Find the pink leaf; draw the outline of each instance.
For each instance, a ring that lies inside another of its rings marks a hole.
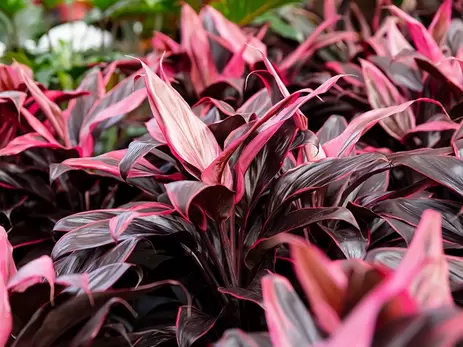
[[[288,70],[299,61],[303,61],[306,54],[311,48],[315,41],[323,31],[335,24],[339,19],[339,15],[334,17],[326,18],[324,22],[320,24],[306,40],[305,42],[300,45],[281,62],[279,66],[282,71],[286,71]]]
[[[70,147],[71,145],[67,128],[65,125],[65,120],[62,112],[56,104],[49,100],[32,79],[21,69],[21,76],[30,92],[44,113],[46,117],[52,125],[59,137],[63,139],[65,147]]]
[[[0,346],[6,346],[7,343],[10,337],[11,331],[13,326],[13,322],[9,300],[8,291],[6,287],[5,282],[0,275]]]
[[[62,148],[61,144],[52,143],[48,142],[37,133],[28,133],[28,134],[14,138],[6,147],[0,149],[0,156],[5,156],[16,155],[30,148]]]
[[[2,278],[4,284],[8,282],[8,279],[16,273],[16,268],[13,257],[13,248],[8,239],[8,235],[3,227],[0,226],[0,278]]]
[[[438,63],[444,60],[445,58],[438,44],[434,40],[430,33],[426,29],[420,22],[403,11],[395,6],[389,6],[390,11],[395,15],[405,21],[416,48],[422,54],[428,58],[435,63]]]
[[[433,103],[441,107],[444,111],[446,113],[442,105],[437,101],[426,98],[421,98],[406,102],[399,105],[378,109],[372,110],[354,118],[349,124],[342,134],[323,145],[326,154],[330,157],[336,157],[348,154],[359,140],[361,136],[377,123],[381,120],[404,111],[413,104],[418,101],[423,101]]]
[[[244,46],[243,58],[246,63],[252,65],[261,60],[258,50],[266,54],[266,46],[258,39],[254,37],[249,38],[238,25],[228,20],[217,10],[210,6],[206,5],[200,12],[200,17],[210,16],[215,25],[215,27],[221,37],[225,39],[234,53],[236,54],[242,51]]]
[[[159,51],[160,52],[171,52],[175,54],[180,53],[182,49],[181,45],[174,41],[173,39],[161,32],[155,32],[153,37],[152,40],[152,44],[154,49]]]
[[[273,346],[283,347],[310,346],[313,342],[318,341],[321,337],[309,313],[297,295],[290,283],[285,277],[277,275],[267,275],[262,278],[262,292],[263,296],[266,320],[268,327],[271,340]]]
[[[24,117],[31,127],[39,134],[50,143],[59,146],[59,144],[52,134],[49,131],[42,122],[41,122],[25,108],[22,108],[21,112]]]
[[[370,347],[378,315],[383,306],[393,298],[404,292],[407,288],[411,288],[412,293],[424,309],[434,308],[443,304],[451,304],[452,300],[448,282],[448,266],[443,256],[441,232],[441,217],[439,213],[429,210],[424,212],[409,250],[396,271],[382,282],[379,286],[372,290],[349,315],[340,328],[327,342],[316,345],[320,347],[336,347],[341,345],[346,341],[356,341],[356,347]]]
[[[340,323],[340,317],[343,306],[343,295],[347,286],[347,280],[344,274],[336,268],[330,266],[330,261],[325,255],[312,245],[301,242],[292,241],[290,246],[292,258],[293,257],[296,274],[310,302],[319,324],[325,331],[332,333]]]
[[[434,39],[439,45],[443,45],[445,42],[445,38],[451,23],[452,7],[452,0],[444,0],[435,15],[432,22],[429,27],[428,30]]]
[[[269,110],[250,127],[250,129],[233,140],[230,144],[226,145],[226,149],[213,161],[207,169],[202,172],[202,178],[205,183],[214,184],[223,174],[224,170],[228,168],[228,160],[249,136],[265,123],[268,123],[264,126],[268,127],[280,121],[290,119],[298,110],[301,105],[313,98],[327,92],[343,76],[338,75],[330,78],[321,85],[316,90],[306,89],[294,93],[280,101]],[[325,154],[322,148],[319,149],[317,159],[325,158]],[[307,96],[300,97],[301,92],[310,92]],[[309,151],[314,151],[313,146],[309,145]]]
[[[82,273],[84,274],[71,274],[59,276],[54,283],[68,287],[72,287],[74,288],[83,290],[89,297],[90,301],[93,302],[92,293],[92,292],[89,286],[89,277],[87,273]]]
[[[196,117],[189,106],[178,93],[169,85],[164,82],[145,65],[142,63],[145,72],[144,76],[146,87],[148,91],[148,97],[153,114],[170,148],[177,158],[193,168],[188,168],[191,173],[197,177],[203,171],[220,155],[221,150],[213,134],[206,124]],[[230,188],[232,184],[231,172],[228,170],[224,176],[216,183],[225,185]]]
[[[212,57],[207,34],[197,13],[186,3],[182,5],[181,18],[181,45],[187,53],[191,61],[191,71],[190,71],[193,87],[198,95],[208,86],[215,82],[218,74]]]
[[[97,101],[84,117],[79,135],[79,145],[82,149],[83,156],[89,156],[93,154],[93,141],[92,132],[101,122],[112,120],[112,121],[120,119],[121,117],[137,108],[146,98],[146,88],[144,88],[142,81],[137,82],[132,75],[122,81],[102,98]]]
[[[410,289],[410,293],[418,302],[422,309],[431,309],[453,304],[448,275],[448,264],[443,251],[442,238],[442,218],[440,213],[432,210],[426,210],[423,214],[416,230],[410,246],[397,271],[407,271],[407,269],[412,268],[419,262],[421,265],[420,269],[414,276]]]
[[[27,96],[25,93],[17,91],[3,91],[5,92],[0,92],[0,100],[3,102],[1,103],[10,101],[15,107],[19,115],[21,109],[25,102]]]
[[[404,36],[397,26],[396,22],[390,17],[386,24],[387,36],[386,45],[391,56],[391,57],[395,57],[400,53],[407,50],[414,50],[410,44]]]
[[[53,302],[54,294],[54,287],[56,276],[53,265],[53,262],[51,258],[47,256],[42,256],[31,261],[19,269],[18,272],[11,277],[8,283],[8,289],[17,292],[23,292],[33,285],[42,282],[43,278],[47,280],[50,286],[50,301]]]
[[[323,12],[324,18],[325,20],[329,19],[334,18],[337,16],[337,4],[335,4],[339,1],[333,0],[325,0],[324,3]],[[332,26],[335,24],[333,23],[331,26]]]
[[[119,237],[127,228],[133,221],[137,217],[144,215],[143,213],[135,212],[131,211],[127,211],[120,214],[110,219],[109,224],[109,228],[112,239],[113,238],[114,242],[118,242]]]
[[[405,100],[396,88],[382,72],[376,66],[369,62],[364,60],[360,60],[368,96],[369,101],[372,107],[376,109],[402,104]],[[411,110],[408,107],[405,111],[384,119],[379,122],[386,132],[393,137],[399,140],[411,129],[415,126],[415,118]]]

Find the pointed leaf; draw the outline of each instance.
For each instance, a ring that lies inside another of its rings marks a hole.
[[[112,298],[95,313],[90,320],[87,321],[87,322],[74,337],[72,341],[70,341],[70,347],[85,347],[91,345],[103,326],[108,315],[113,305],[117,304],[121,304],[134,316],[136,316],[136,312],[132,308],[126,301],[116,297]]]
[[[429,32],[437,43],[441,46],[445,41],[446,35],[450,26],[452,11],[452,0],[444,0],[438,10],[435,14],[433,20],[430,25],[428,29]]]
[[[269,275],[262,278],[262,286],[266,318],[271,339],[274,346],[288,347],[297,346],[308,346],[321,340],[321,336],[311,316],[287,279],[281,276],[273,275]]]
[[[330,141],[326,143],[323,147],[327,155],[332,157],[336,157],[349,154],[362,135],[378,122],[397,113],[403,112],[414,103],[418,101],[423,101],[435,104],[443,108],[443,106],[437,101],[426,98],[421,98],[415,100],[409,101],[396,106],[389,107],[372,110],[356,117],[349,124],[342,134]]]
[[[217,80],[217,72],[211,53],[207,34],[202,25],[200,18],[192,8],[186,3],[182,4],[181,17],[181,45],[187,53],[191,62],[191,69],[190,74],[194,89],[198,95],[207,87],[212,84]]]
[[[50,301],[53,301],[56,275],[54,270],[52,258],[46,256],[42,256],[28,263],[19,269],[16,274],[13,275],[8,282],[8,290],[19,292],[24,292],[28,288],[38,283],[42,282],[42,279],[45,278],[50,286]]]
[[[395,87],[378,68],[368,61],[360,60],[361,64],[369,101],[373,108],[378,109],[396,105],[405,102],[405,99],[401,96],[399,92]],[[379,122],[389,135],[399,140],[411,129],[415,126],[415,118],[409,107],[405,111],[384,119]]]
[[[142,64],[145,72],[144,77],[146,86],[148,90],[148,96],[152,111],[157,122],[172,151],[180,161],[185,162],[195,168],[191,173],[197,176],[199,172],[204,170],[218,157],[221,152],[220,148],[210,129],[198,118],[194,114],[189,106],[177,92],[170,86],[165,83],[144,64]],[[231,176],[229,170],[217,184],[223,184],[228,187],[231,187]]]
[[[217,320],[194,307],[181,306],[179,309],[176,322],[177,332],[176,331],[178,347],[190,347],[199,339],[212,329]]]

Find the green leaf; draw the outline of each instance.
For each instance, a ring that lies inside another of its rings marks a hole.
[[[179,2],[176,0],[120,0],[106,9],[104,12],[104,17],[119,18],[136,17],[141,16],[145,17],[161,13],[168,13],[177,12],[179,9]]]
[[[9,17],[11,18],[15,16],[18,12],[27,7],[29,4],[27,0],[1,0],[0,3],[0,11],[1,11]]]
[[[270,29],[281,36],[295,41],[301,42],[304,40],[304,36],[299,32],[296,31],[294,27],[287,23],[277,14],[271,11],[260,16],[254,20],[254,24],[259,24],[270,23]]]
[[[250,23],[258,17],[273,9],[278,8],[291,3],[301,3],[301,0],[226,0],[219,0],[210,4],[221,12],[230,20],[240,25],[246,25]]]

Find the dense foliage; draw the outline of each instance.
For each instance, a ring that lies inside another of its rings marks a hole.
[[[129,58],[91,66],[76,91],[51,90],[34,80],[33,71],[19,63],[0,67],[0,346],[209,346],[351,346],[453,346],[463,338],[461,330],[463,217],[463,130],[461,113],[463,102],[463,23],[461,6],[445,0],[432,16],[382,0],[369,16],[353,1],[324,1],[323,20],[300,45],[269,32],[267,26],[242,28],[208,5],[198,13],[187,4],[182,5],[179,42],[160,32],[154,33],[151,52],[141,59]],[[316,7],[303,13],[318,14]]]

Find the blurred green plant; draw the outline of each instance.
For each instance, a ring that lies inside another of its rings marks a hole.
[[[240,25],[248,25],[260,16],[271,10],[293,3],[302,3],[302,0],[247,0],[249,1],[241,0],[219,0],[217,1],[213,1],[209,4],[214,7],[232,21]]]

